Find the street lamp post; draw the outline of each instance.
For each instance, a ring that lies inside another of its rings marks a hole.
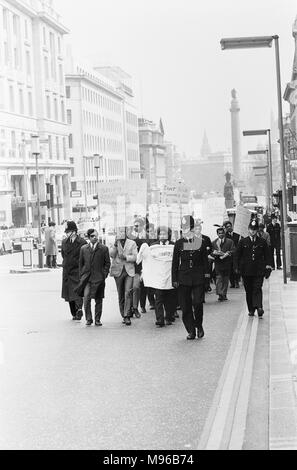
[[[268,165],[265,165],[261,166],[253,166],[254,171],[255,170],[264,169],[268,170],[266,172],[258,174],[255,174],[255,176],[265,176],[266,178],[266,203],[268,206],[270,202],[269,185],[269,169]]]
[[[94,154],[94,166],[96,170],[96,174],[97,190],[97,202],[98,222],[98,232],[100,237],[101,224],[100,221],[100,209],[99,190],[99,172],[101,165],[101,161],[103,157],[103,156],[98,154]]]
[[[40,143],[39,136],[37,135],[33,135],[31,136],[32,140],[31,146],[32,154],[35,158],[36,164],[36,184],[37,202],[37,206],[38,228],[38,266],[39,268],[43,268],[43,253],[41,237],[41,225],[40,202],[40,196],[39,177],[39,173],[38,158],[40,154]]]
[[[283,194],[282,203],[282,216],[281,220],[282,234],[283,272],[283,278],[285,285],[287,282],[286,263],[286,242],[285,237],[287,230],[287,206],[286,183],[286,172],[285,168],[284,145],[283,122],[282,100],[281,87],[280,62],[279,47],[279,36],[275,35],[273,36],[243,37],[235,38],[223,38],[220,42],[222,50],[231,49],[261,48],[266,47],[272,47],[272,43],[274,40],[275,48],[275,58],[276,64],[277,86],[278,110],[278,119],[280,139],[281,172],[282,194]]]

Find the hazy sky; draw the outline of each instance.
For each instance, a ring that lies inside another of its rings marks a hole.
[[[297,14],[297,0],[215,0],[209,1],[187,0],[85,0],[81,3],[67,0],[54,0],[56,10],[63,16],[63,22],[72,32],[66,39],[72,46],[74,55],[84,58],[95,65],[119,65],[132,76],[140,115],[157,122],[162,118],[167,139],[172,141],[189,156],[199,155],[203,134],[206,129],[212,151],[231,149],[230,111],[231,89],[236,88],[241,108],[240,120],[242,129],[270,127],[270,115],[272,110],[277,117],[276,78],[274,48],[234,51],[222,51],[219,44],[221,37],[231,37],[279,34],[283,92],[291,77],[294,52],[294,41],[292,35],[292,26]],[[243,151],[254,146],[254,142],[245,138],[242,143]],[[284,103],[284,112],[289,110]]]

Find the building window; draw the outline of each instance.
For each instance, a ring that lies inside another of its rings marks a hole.
[[[73,147],[73,134],[69,134],[69,149],[72,149]]]
[[[61,53],[61,39],[59,35],[58,37],[58,50],[59,56]]]
[[[46,29],[47,28],[43,27],[43,45],[46,46]]]
[[[67,124],[72,124],[72,113],[71,109],[67,109]]]
[[[49,158],[52,159],[52,136],[49,135],[48,138],[49,154]]]
[[[0,136],[0,153],[1,157],[5,157],[6,151],[6,141],[5,130],[3,129],[1,129]]]
[[[63,137],[63,157],[65,161],[67,158],[67,150],[66,139],[67,138]]]
[[[63,99],[61,102],[61,118],[62,122],[65,122],[65,107]]]
[[[17,15],[13,15],[13,31],[14,35],[18,36],[19,26],[19,17]]]
[[[54,100],[54,106],[55,120],[58,121],[58,102],[56,97]]]
[[[11,131],[11,156],[14,157],[16,156],[16,135],[15,131]]]
[[[28,92],[28,103],[29,115],[32,116],[33,116],[33,105],[32,92]]]
[[[20,114],[24,114],[24,103],[23,90],[21,89],[19,89],[19,106]]]
[[[27,20],[24,21],[25,33],[25,39],[28,39],[28,24]]]
[[[26,66],[27,76],[31,76],[31,59],[30,52],[28,51],[26,51]]]
[[[60,150],[59,141],[59,137],[56,137],[56,158],[59,159],[60,159]]]
[[[48,96],[46,97],[46,101],[47,117],[49,119],[51,119],[51,112],[50,97]]]
[[[9,108],[11,112],[14,112],[15,110],[14,92],[13,86],[9,86]]]
[[[69,99],[71,98],[71,88],[70,86],[66,86],[66,98]]]
[[[18,50],[15,46],[14,48],[14,68],[17,69],[18,69],[19,65],[18,54]]]
[[[8,10],[4,8],[3,11],[3,28],[6,32],[8,28]]]
[[[9,53],[8,44],[6,40],[4,43],[4,55],[5,65],[8,65],[9,63]]]
[[[54,34],[52,33],[50,33],[50,43],[51,61],[51,75],[54,80],[56,80],[56,56],[55,45],[55,41]]]
[[[46,80],[49,80],[49,67],[48,58],[46,55],[44,58],[44,64],[45,76]]]
[[[63,72],[63,68],[61,64],[59,64],[59,75],[60,85],[63,86],[64,82]]]

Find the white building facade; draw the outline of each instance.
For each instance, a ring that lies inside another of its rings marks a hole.
[[[71,216],[70,195],[70,163],[68,151],[68,129],[66,121],[66,108],[63,43],[63,37],[69,31],[63,25],[59,16],[53,8],[51,1],[31,0],[0,0],[0,199],[1,203],[0,224],[22,226],[29,222],[34,226],[38,224],[36,201],[36,161],[31,152],[31,135],[39,135],[41,142],[41,151],[38,157],[41,210],[41,218],[47,221],[51,219],[58,223]]]
[[[127,81],[131,79],[127,74],[117,67],[105,67],[93,69],[80,65],[74,64],[73,59],[69,56],[66,78],[67,111],[67,120],[69,127],[69,149],[71,162],[73,166],[71,182],[72,194],[76,196],[72,198],[73,215],[74,219],[81,217],[97,217],[97,202],[93,199],[97,194],[97,185],[101,182],[116,181],[126,179],[140,179],[139,145],[138,134],[138,118],[136,109],[134,105],[133,92]],[[100,167],[97,174],[94,155],[100,155]]]

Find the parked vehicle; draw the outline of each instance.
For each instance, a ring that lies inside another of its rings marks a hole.
[[[0,255],[2,255],[8,252],[11,253],[12,253],[13,249],[12,242],[9,235],[8,230],[0,230]]]

